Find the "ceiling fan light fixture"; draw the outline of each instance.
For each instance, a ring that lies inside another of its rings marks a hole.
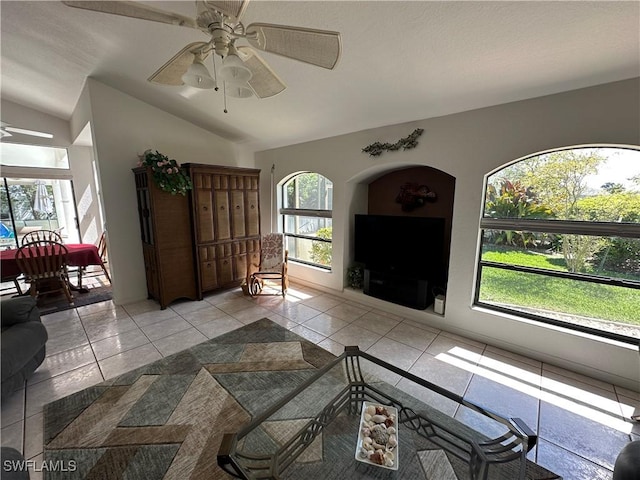
[[[197,55],[193,62],[182,77],[182,81],[189,86],[202,89],[209,89],[214,88],[215,82],[203,62],[202,58]]]
[[[246,67],[240,57],[235,53],[235,49],[230,49],[230,53],[222,60],[222,67],[220,70],[220,78],[228,83],[244,84],[250,80],[252,76],[252,73],[250,69]]]
[[[235,98],[247,98],[253,96],[253,92],[250,87],[246,84],[232,83],[225,83],[225,92],[227,96]]]

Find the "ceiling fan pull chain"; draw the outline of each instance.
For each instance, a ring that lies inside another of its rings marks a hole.
[[[216,62],[215,61],[215,52],[213,53],[211,57],[212,57],[213,68],[214,76],[214,90],[217,92],[219,89],[217,82]]]
[[[223,82],[223,89],[224,107],[224,113],[228,113],[227,107],[226,96],[226,82]]]

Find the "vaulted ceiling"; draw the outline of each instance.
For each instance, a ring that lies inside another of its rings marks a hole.
[[[228,113],[224,113],[221,92],[155,85],[146,79],[188,43],[208,40],[202,32],[193,29],[71,8],[57,1],[4,1],[0,2],[1,30],[1,97],[68,120],[88,76],[231,140],[260,150],[387,125],[448,114],[640,76],[640,2],[538,1],[287,1],[254,0],[248,5],[243,23],[265,22],[339,31],[342,36],[342,56],[335,70],[327,70],[267,53],[260,54],[289,87],[280,94],[270,98],[228,99]],[[195,1],[161,1],[144,3],[195,18]]]

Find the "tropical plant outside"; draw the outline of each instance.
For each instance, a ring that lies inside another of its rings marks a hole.
[[[332,257],[332,244],[330,243],[318,241],[313,241],[310,254],[312,261],[322,265],[330,265]],[[319,238],[331,240],[332,236],[332,227],[319,228],[316,234]]]

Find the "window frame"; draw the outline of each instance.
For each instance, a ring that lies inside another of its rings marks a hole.
[[[485,175],[482,203],[482,210],[479,225],[479,243],[473,305],[491,310],[570,329],[600,337],[637,345],[639,342],[638,338],[541,315],[481,301],[480,296],[482,281],[482,272],[484,267],[495,268],[549,277],[564,278],[570,280],[615,286],[640,290],[640,281],[564,271],[550,270],[536,267],[515,265],[481,259],[486,230],[520,231],[544,233],[581,235],[640,239],[640,223],[618,222],[605,222],[566,220],[514,218],[494,218],[485,216],[486,200],[486,193],[490,178],[511,165],[542,155],[557,151],[577,149],[582,147],[550,151],[528,156]]]
[[[326,209],[307,209],[287,208],[281,207],[278,212],[281,217],[281,226],[282,232],[285,237],[285,245],[287,238],[298,238],[332,244],[332,239],[327,239],[314,236],[295,233],[288,233],[286,227],[286,216],[312,217],[319,218],[327,218],[332,219],[332,210]],[[280,192],[283,203],[287,194],[286,189],[288,184],[303,175],[310,174],[315,174],[321,176],[327,180],[331,181],[326,177],[318,172],[304,171],[291,176],[280,184]],[[288,258],[290,261],[330,271],[332,270],[331,264],[325,265],[297,258],[290,254]]]

